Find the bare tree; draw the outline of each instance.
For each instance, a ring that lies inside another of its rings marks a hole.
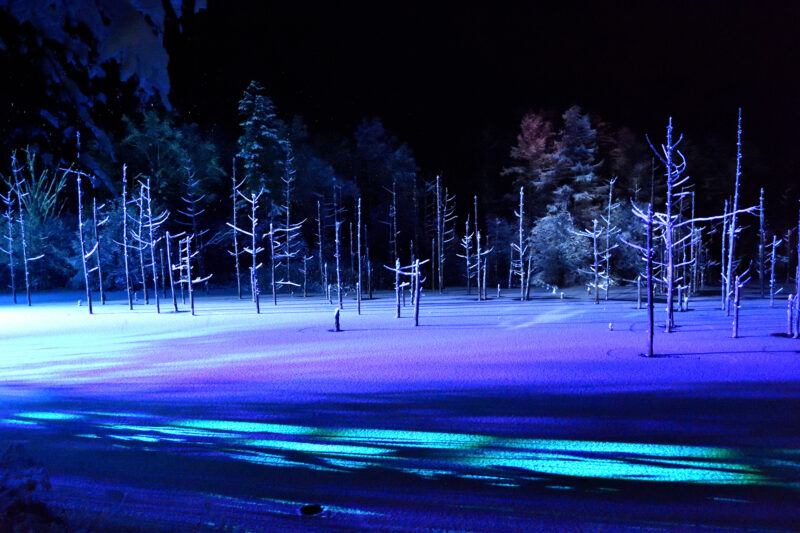
[[[239,194],[246,202],[250,204],[250,231],[248,231],[228,223],[227,224],[236,231],[250,237],[251,243],[249,247],[244,247],[243,251],[251,256],[250,278],[252,299],[256,306],[257,314],[260,314],[260,309],[259,292],[257,271],[262,265],[258,262],[257,255],[264,249],[257,244],[257,231],[258,219],[256,215],[258,207],[258,202],[263,193],[263,189],[256,193],[252,191],[250,197]]]
[[[739,323],[739,319],[741,303],[740,304],[741,296],[741,289],[749,282],[750,278],[745,270],[745,273],[736,275],[734,285],[733,308],[734,306],[733,313],[734,313],[732,327],[733,325],[732,338],[738,338]]]
[[[327,281],[327,277],[324,268],[325,263],[323,255],[323,240],[324,236],[322,224],[323,220],[321,209],[321,203],[318,199],[317,204],[317,234],[318,248],[321,283],[323,293],[326,293]]]
[[[766,237],[765,221],[764,202],[764,188],[760,188],[759,205],[759,235],[758,258],[758,265],[759,283],[760,297],[764,299],[765,293],[765,259]]]
[[[339,309],[343,309],[343,292],[341,270],[341,255],[340,250],[341,246],[340,237],[340,227],[342,223],[340,217],[344,210],[339,204],[339,197],[340,193],[337,189],[337,185],[334,185],[334,207],[333,211],[335,231],[335,248],[336,270],[337,297]]]
[[[101,256],[101,249],[99,237],[99,227],[103,226],[110,218],[106,217],[101,220],[98,219],[98,210],[103,208],[104,204],[98,208],[96,200],[96,197],[93,197],[93,233],[96,249],[95,255],[96,261],[96,267],[98,274],[98,282],[101,301],[101,305],[105,305],[106,299],[103,282],[103,276]]]
[[[465,221],[465,232],[460,242],[465,254],[456,254],[456,256],[465,259],[465,274],[467,295],[471,295],[471,278],[476,275],[475,270],[475,265],[472,261],[472,241],[474,234],[470,232],[470,220],[468,215]]]
[[[7,230],[5,238],[7,242],[7,248],[0,247],[0,251],[8,255],[8,264],[10,275],[10,287],[13,304],[17,303],[15,272],[14,237],[13,229],[15,224],[14,205],[15,205],[14,188],[10,187],[6,195],[0,194],[0,198],[4,203],[6,207],[2,216],[6,220]]]
[[[240,194],[239,189],[246,179],[237,182],[236,173],[236,158],[232,158],[232,205],[233,209],[232,214],[232,229],[233,251],[228,251],[235,258],[235,267],[238,299],[242,299],[241,277],[239,256],[242,253],[239,249],[237,225],[237,220],[238,204],[237,199]]]
[[[594,219],[592,229],[590,230],[574,231],[575,235],[586,237],[592,239],[593,251],[593,263],[589,269],[581,269],[580,272],[591,275],[593,279],[588,285],[594,292],[594,303],[599,305],[599,298],[600,290],[603,285],[603,279],[606,275],[600,264],[601,255],[598,244],[599,238],[603,235],[604,231],[599,225],[597,219]]]
[[[634,207],[633,212],[636,217],[643,221],[646,227],[646,240],[644,246],[640,246],[634,243],[621,239],[625,244],[638,250],[642,255],[646,265],[644,274],[647,287],[648,334],[647,351],[647,357],[654,357],[653,345],[654,343],[654,297],[653,293],[654,279],[653,269],[654,245],[653,239],[654,219],[652,204],[648,204],[646,213]]]
[[[770,274],[769,281],[770,303],[770,307],[774,307],[774,298],[783,288],[776,288],[775,268],[777,257],[777,249],[783,240],[778,240],[773,234],[772,242],[769,246],[770,249],[769,254],[769,268]]]
[[[193,288],[195,284],[204,283],[210,279],[211,275],[200,277],[193,279],[193,272],[192,259],[199,253],[196,251],[192,251],[191,243],[194,238],[194,235],[189,234],[184,236],[180,241],[180,253],[181,261],[178,267],[181,273],[180,282],[186,286],[189,297],[191,315],[195,316],[194,292]]]
[[[394,268],[384,265],[384,268],[396,274],[395,275],[396,311],[396,318],[401,318],[401,293],[405,287],[410,286],[414,296],[414,302],[415,326],[419,326],[419,309],[421,294],[421,286],[424,280],[421,276],[421,271],[419,267],[429,260],[426,260],[421,262],[417,259],[410,265],[403,267],[400,264],[400,260],[396,258]],[[401,276],[410,276],[410,282],[403,282]]]
[[[513,212],[518,219],[518,243],[512,243],[512,248],[517,254],[517,259],[514,261],[512,253],[512,264],[511,268],[516,275],[520,278],[520,300],[524,300],[526,294],[525,290],[526,284],[525,273],[526,275],[524,260],[528,250],[525,238],[524,225],[524,189],[521,185],[519,199],[519,209]]]
[[[450,196],[447,188],[442,189],[441,181],[441,177],[437,175],[434,187],[436,216],[436,249],[438,276],[438,287],[440,294],[444,289],[444,265],[446,261],[446,248],[447,244],[455,240],[455,233],[452,223],[456,220],[455,209],[455,196]]]
[[[171,298],[174,310],[176,313],[179,311],[175,291],[175,283],[173,273],[176,269],[181,270],[182,266],[182,258],[177,266],[172,262],[171,241],[174,238],[181,238],[186,234],[182,232],[176,235],[171,235],[170,232],[166,232],[165,238],[166,250],[166,258],[168,266],[168,274]],[[179,242],[179,250],[181,249],[180,240]]]
[[[157,235],[157,231],[166,220],[169,215],[166,211],[154,216],[152,206],[152,198],[149,176],[145,184],[140,181],[140,186],[143,193],[143,198],[146,203],[146,220],[145,227],[147,231],[146,235],[139,234],[137,237],[141,243],[149,248],[150,254],[150,262],[149,266],[151,267],[153,284],[157,313],[160,313],[160,300],[158,290],[158,271],[155,256],[156,245],[160,239]],[[143,241],[146,236],[147,241]]]
[[[667,317],[665,327],[665,332],[671,332],[674,327],[674,300],[676,285],[681,284],[683,280],[679,270],[684,264],[676,260],[676,254],[692,237],[691,233],[679,234],[682,229],[694,225],[699,222],[708,222],[725,218],[726,215],[707,217],[682,219],[674,209],[675,203],[688,194],[685,185],[689,178],[683,175],[686,169],[686,159],[677,147],[682,139],[682,134],[673,142],[672,118],[670,117],[667,128],[666,143],[661,145],[660,153],[647,137],[651,148],[665,166],[666,188],[666,206],[664,212],[654,213],[654,224],[661,229],[664,254],[662,282],[666,290],[667,306]],[[726,216],[731,217],[729,232],[735,227],[734,216],[740,214],[753,212],[755,207],[740,209],[733,207]],[[730,272],[733,256],[730,252],[731,241],[729,241],[728,256],[728,267]],[[634,205],[634,212],[639,219],[643,219],[644,214]]]
[[[78,223],[79,237],[86,294],[89,314],[93,314],[92,298],[89,274],[95,270],[88,267],[87,263],[91,256],[96,253],[98,246],[96,242],[91,250],[87,252],[86,248],[84,232],[84,225],[82,207],[83,201],[82,196],[81,177],[81,173],[77,173],[76,179],[77,185],[78,207]]]
[[[131,311],[133,308],[133,295],[129,264],[129,239],[128,219],[129,215],[127,206],[128,202],[127,193],[127,165],[123,163],[123,184],[121,205],[122,209],[123,235],[123,239],[122,244],[124,260],[126,290],[129,308]]]
[[[607,208],[606,213],[602,218],[604,223],[605,247],[603,254],[605,261],[605,270],[604,274],[605,288],[605,300],[609,299],[609,288],[612,282],[611,273],[611,251],[618,246],[615,244],[611,245],[611,238],[621,232],[613,223],[612,218],[613,212],[621,205],[617,202],[613,202],[613,187],[617,180],[616,176],[609,181]]]
[[[31,298],[30,263],[43,258],[43,254],[33,257],[28,257],[25,217],[25,197],[30,193],[24,190],[24,179],[21,178],[21,169],[17,163],[16,152],[12,152],[11,168],[13,177],[13,187],[17,200],[18,207],[17,212],[17,220],[20,230],[20,238],[26,290],[26,298],[28,306],[32,305]],[[29,157],[29,165],[32,166]]]
[[[136,201],[138,209],[137,229],[133,231],[134,239],[138,253],[141,273],[141,282],[145,304],[149,305],[149,297],[147,287],[144,256],[145,242],[141,238],[137,237],[143,235],[145,214],[144,190],[140,186],[139,194]]]
[[[362,261],[361,254],[362,246],[361,239],[362,217],[362,208],[361,197],[359,196],[357,203],[357,227],[358,225],[357,233],[357,313],[361,315],[362,283]]]
[[[731,283],[732,284],[736,267],[735,260],[735,245],[736,239],[739,229],[737,226],[737,220],[741,171],[741,161],[742,157],[741,146],[742,124],[742,117],[741,108],[739,108],[737,132],[737,149],[735,179],[734,195],[732,200],[730,212],[730,220],[728,226],[728,242],[727,251],[728,255],[726,267],[725,286],[726,284],[726,314],[730,315],[730,299],[732,295]]]

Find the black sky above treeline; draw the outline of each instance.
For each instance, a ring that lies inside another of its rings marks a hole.
[[[173,103],[188,119],[214,129],[223,137],[234,139],[238,133],[235,109],[243,89],[252,78],[261,81],[278,106],[280,116],[303,115],[312,133],[348,135],[364,116],[380,116],[388,130],[411,146],[422,169],[442,173],[478,192],[493,187],[525,111],[548,109],[562,111],[574,103],[610,122],[661,140],[668,115],[691,140],[712,137],[735,144],[736,109],[743,106],[745,139],[752,147],[759,181],[767,185],[799,182],[794,173],[800,164],[800,40],[800,2],[529,2],[525,4],[435,5],[400,2],[361,4],[331,2],[323,4],[211,1],[209,7],[185,21],[182,33],[169,39]]]

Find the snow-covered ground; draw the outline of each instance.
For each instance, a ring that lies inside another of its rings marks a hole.
[[[800,340],[785,338],[785,304],[747,298],[743,304],[739,339],[734,339],[717,297],[695,298],[690,312],[676,313],[677,331],[656,334],[656,358],[644,358],[646,312],[635,308],[630,291],[596,305],[577,289],[562,300],[536,291],[532,302],[516,301],[508,290],[503,297],[480,303],[457,288],[443,295],[424,293],[419,327],[414,327],[410,304],[396,320],[393,293],[363,303],[361,316],[349,298],[341,315],[343,332],[332,332],[334,307],[320,297],[264,299],[260,316],[250,301],[198,293],[196,315],[169,312],[171,304],[162,300],[161,316],[153,304],[130,311],[120,298],[96,307],[93,317],[76,304],[80,295],[35,296],[34,307],[0,304],[0,439],[21,441],[50,472],[55,484],[48,498],[71,511],[90,517],[115,510],[106,523],[202,524],[213,529],[223,522],[257,529],[447,528],[471,530],[537,528],[626,527],[635,524],[670,530],[700,523],[724,529],[745,526],[791,530],[800,519]],[[316,501],[325,507],[324,517],[297,517],[298,506]]]

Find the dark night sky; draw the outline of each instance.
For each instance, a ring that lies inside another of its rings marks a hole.
[[[313,133],[350,133],[363,116],[381,116],[388,130],[411,145],[421,167],[485,186],[503,164],[523,113],[531,109],[563,109],[575,103],[606,120],[661,139],[669,114],[690,138],[715,134],[734,144],[737,106],[744,107],[745,138],[761,149],[760,180],[779,175],[781,184],[800,162],[797,147],[800,143],[800,47],[797,34],[800,27],[800,4],[793,2],[738,2],[582,3],[560,2],[495,5],[435,7],[401,2],[341,7],[337,1],[318,6],[297,2],[282,3],[211,1],[209,8],[188,21],[180,38],[170,42],[173,101],[188,117],[236,138],[236,103],[250,78],[261,81],[285,118],[295,113],[303,114]]]

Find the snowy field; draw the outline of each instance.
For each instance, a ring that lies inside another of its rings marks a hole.
[[[196,317],[186,312],[156,314],[154,304],[129,311],[119,295],[89,317],[77,294],[35,295],[33,308],[0,304],[0,441],[23,444],[26,453],[48,471],[53,488],[39,496],[84,526],[112,531],[134,525],[145,530],[321,531],[371,528],[383,530],[615,530],[636,527],[648,531],[748,529],[790,531],[800,528],[800,340],[785,338],[785,301],[744,300],[739,339],[734,339],[717,297],[695,298],[688,313],[676,313],[676,332],[656,335],[657,358],[644,358],[646,311],[636,309],[631,295],[596,305],[577,289],[562,300],[534,290],[534,300],[520,303],[506,290],[501,298],[481,303],[452,288],[445,295],[424,294],[419,327],[414,328],[410,304],[396,320],[393,293],[363,303],[361,316],[349,298],[341,317],[343,332],[333,332],[333,307],[320,298],[280,298],[277,308],[266,297],[258,316],[251,301],[198,293]],[[324,512],[306,517],[299,510],[303,504],[320,504]]]

